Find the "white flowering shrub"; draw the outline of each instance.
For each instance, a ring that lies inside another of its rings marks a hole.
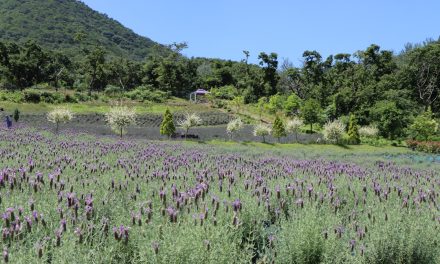
[[[359,128],[359,135],[362,137],[370,138],[374,138],[378,136],[379,132],[378,128],[374,126],[364,126]]]
[[[200,125],[204,122],[203,121],[200,117],[200,116],[194,113],[190,114],[191,113],[187,113],[184,118],[178,122],[178,125],[185,130],[185,136],[187,135],[190,128]]]
[[[326,123],[323,130],[323,135],[325,140],[331,142],[335,143],[339,143],[340,139],[344,136],[346,126],[343,122],[339,120],[335,120],[335,121]]]
[[[295,138],[297,142],[298,141],[298,137],[297,136],[301,128],[304,124],[303,120],[297,117],[292,118],[294,119],[288,121],[286,125],[286,129],[287,133],[291,134],[295,134]]]
[[[122,135],[126,133],[127,132],[126,130],[128,126],[136,122],[136,112],[132,109],[125,106],[116,106],[111,108],[109,112],[105,114],[106,121],[110,126],[113,131],[122,137]]]
[[[226,129],[228,134],[232,137],[235,134],[242,129],[244,124],[240,118],[236,118],[236,119],[230,121],[228,124]]]
[[[52,123],[56,124],[56,132],[58,133],[60,123],[66,123],[72,119],[74,117],[72,112],[68,109],[63,107],[58,107],[54,109],[47,114],[47,120]]]
[[[253,135],[255,136],[259,136],[263,137],[263,142],[265,142],[265,137],[271,134],[271,128],[269,126],[262,124],[260,124],[254,127]]]

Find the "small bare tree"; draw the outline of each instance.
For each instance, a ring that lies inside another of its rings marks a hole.
[[[439,80],[440,69],[435,65],[431,65],[427,62],[423,62],[419,70],[417,81],[417,86],[419,97],[423,102],[427,109],[430,105],[438,99],[440,92],[438,84]]]

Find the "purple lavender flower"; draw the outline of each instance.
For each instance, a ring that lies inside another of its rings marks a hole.
[[[352,253],[354,251],[356,244],[356,240],[352,239],[349,241],[349,243],[351,251]]]
[[[242,204],[240,200],[238,199],[237,199],[233,201],[232,204],[233,210],[236,212],[241,211],[242,207]]]

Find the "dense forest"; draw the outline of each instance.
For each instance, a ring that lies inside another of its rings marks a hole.
[[[323,122],[355,114],[360,124],[377,123],[384,137],[394,138],[402,136],[413,117],[430,107],[436,116],[440,109],[439,91],[440,83],[440,43],[436,41],[429,41],[418,45],[407,45],[404,51],[397,55],[390,51],[380,49],[379,45],[372,45],[354,54],[337,54],[324,58],[316,51],[304,51],[303,56],[303,63],[301,67],[295,67],[288,61],[279,62],[277,54],[261,52],[258,56],[259,61],[258,65],[248,63],[249,52],[243,51],[243,60],[238,62],[214,59],[184,57],[180,53],[186,44],[173,44],[168,47],[169,52],[153,52],[143,62],[110,56],[105,48],[98,46],[90,50],[84,46],[82,59],[73,59],[61,52],[54,52],[44,48],[33,42],[22,44],[7,42],[0,43],[0,62],[1,84],[4,90],[22,90],[44,82],[55,89],[61,87],[89,93],[102,92],[120,95],[128,94],[135,99],[142,99],[143,94],[160,93],[157,97],[168,95],[186,98],[189,92],[201,87],[211,90],[213,99],[237,100],[244,104],[257,103],[266,103],[274,113],[281,111],[288,115],[300,114],[301,110],[307,108],[316,110],[315,123]]]

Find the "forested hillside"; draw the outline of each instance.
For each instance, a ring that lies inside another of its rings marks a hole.
[[[149,54],[152,47],[158,44],[147,38],[137,35],[132,31],[106,15],[98,13],[79,1],[73,0],[0,0],[0,40],[5,41],[14,41],[20,43],[24,43],[29,40],[34,40],[39,44],[49,49],[58,49],[71,56],[77,57],[81,56],[83,48],[91,48],[97,45],[103,46],[107,51],[109,55],[116,56],[121,56],[129,59],[138,60],[142,60]]]

